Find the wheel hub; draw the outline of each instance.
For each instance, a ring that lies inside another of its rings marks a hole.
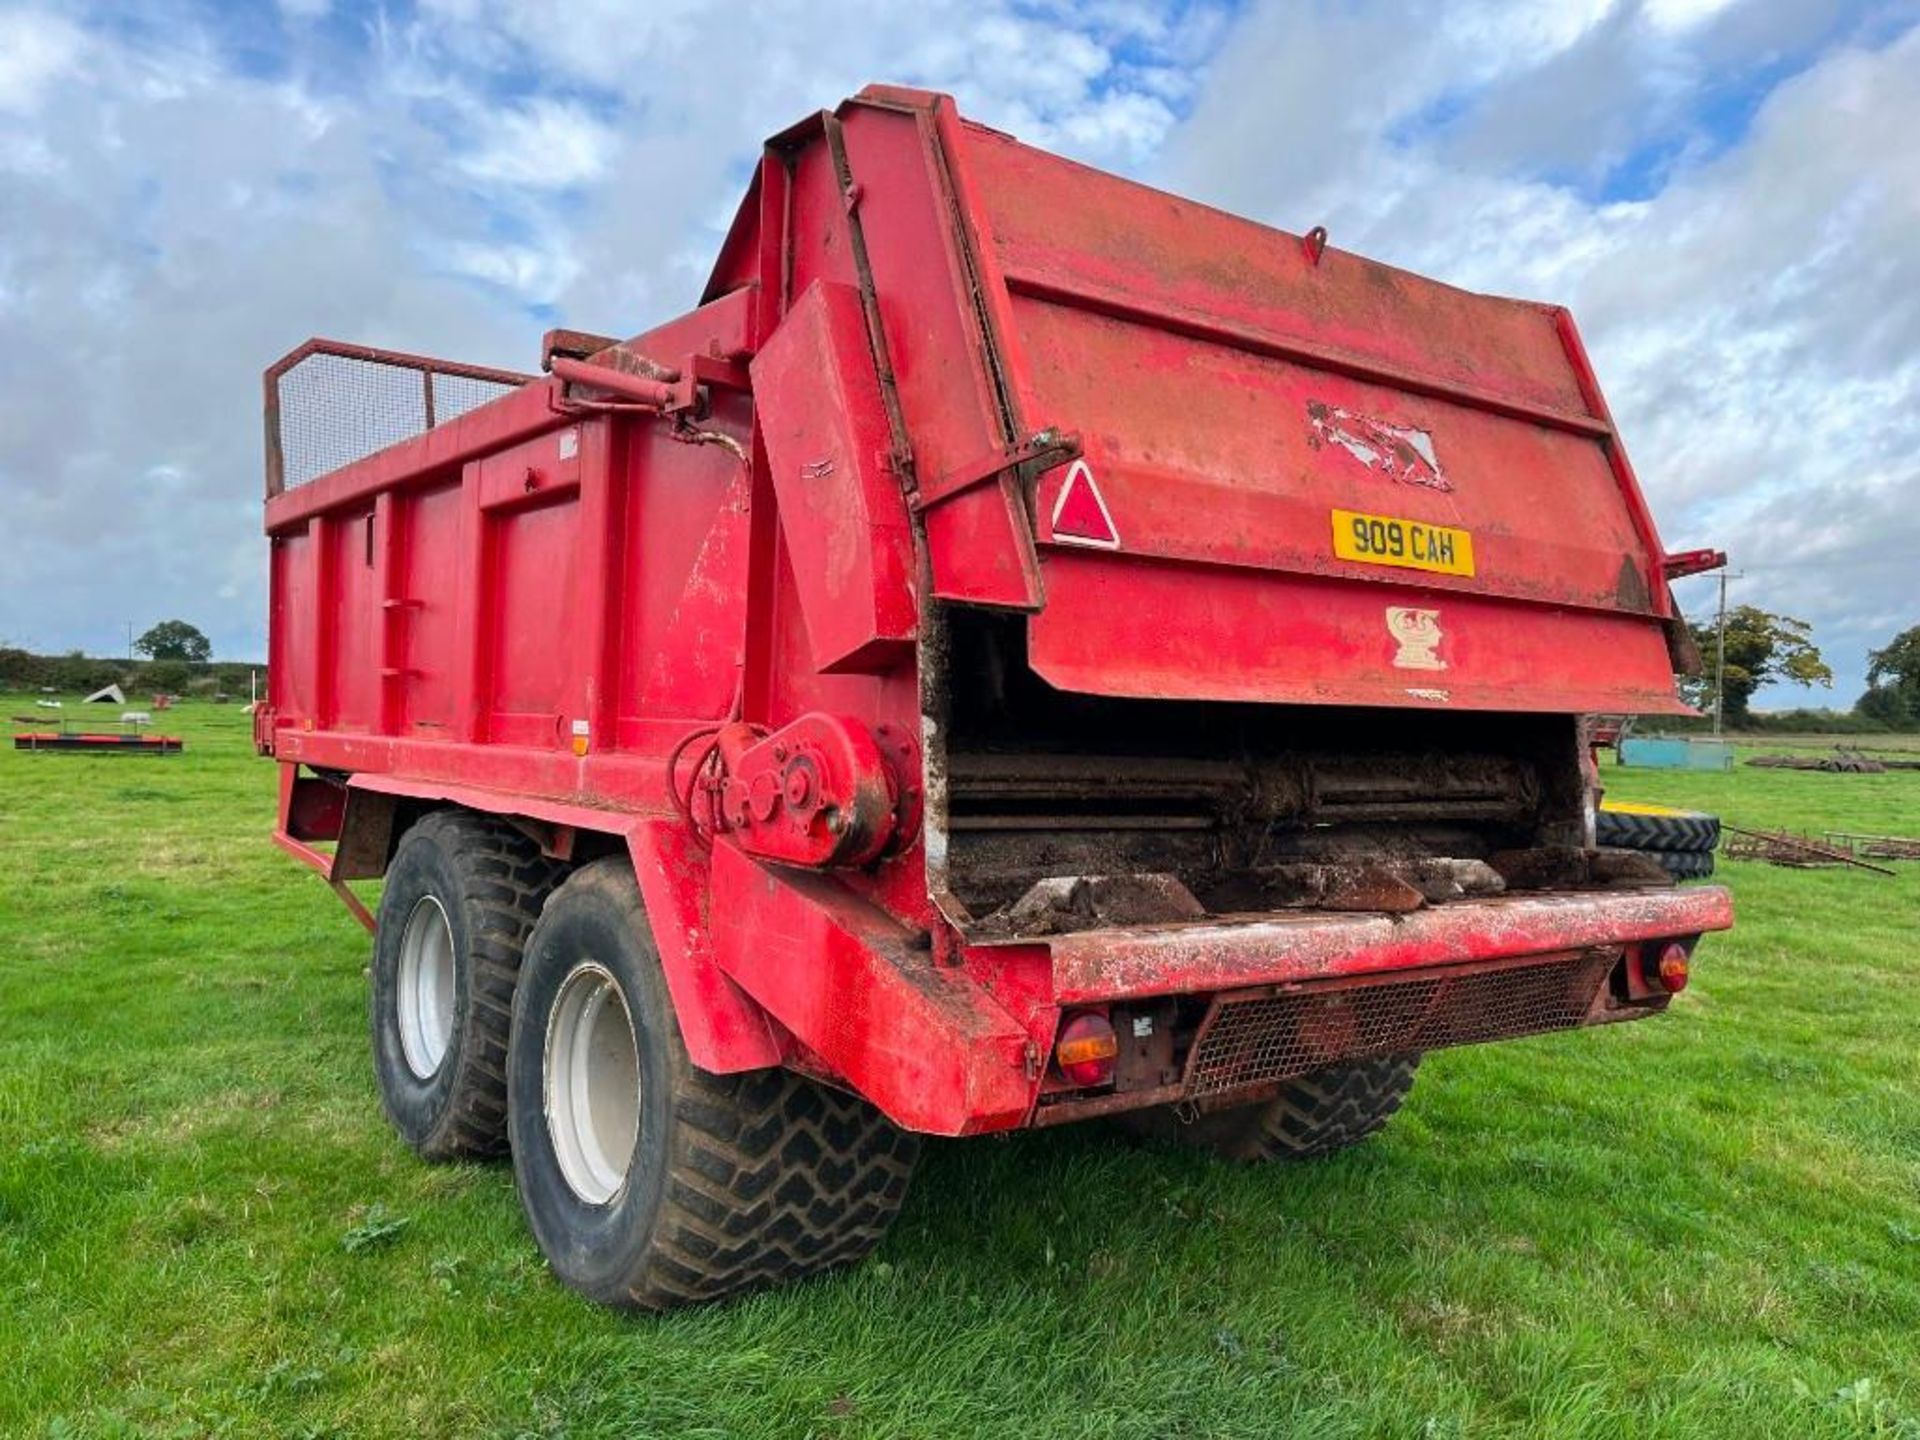
[[[438,1072],[450,1044],[454,1026],[456,970],[450,924],[441,903],[431,895],[422,897],[411,910],[402,933],[397,982],[397,1023],[404,1062],[416,1078],[428,1080]]]
[[[562,1176],[578,1198],[593,1206],[609,1203],[624,1187],[638,1136],[641,1092],[637,1044],[631,1017],[620,987],[610,972],[594,961],[581,961],[564,978],[551,1011],[544,1052],[544,1103],[548,1130]]]

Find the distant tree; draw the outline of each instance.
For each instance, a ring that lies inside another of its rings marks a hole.
[[[1913,713],[1920,716],[1920,624],[1901,632],[1882,649],[1868,653],[1867,685],[1874,688],[1889,686],[1900,693]]]
[[[1812,627],[1805,621],[1745,605],[1727,611],[1725,638],[1724,715],[1727,723],[1739,724],[1747,721],[1751,696],[1761,686],[1775,681],[1831,687],[1834,676],[1812,640]],[[1688,698],[1703,708],[1711,704],[1719,641],[1715,624],[1710,621],[1690,627],[1703,661],[1701,678],[1688,683]]]
[[[47,659],[44,683],[65,691],[88,692],[123,679],[127,667],[125,663],[91,659],[78,650]]]
[[[193,664],[204,664],[212,657],[211,645],[205,635],[193,625],[176,618],[155,624],[134,642],[134,649],[156,661],[183,661]]]
[[[35,689],[46,682],[47,666],[44,659],[22,648],[10,646],[0,646],[0,688],[26,690]]]
[[[1855,704],[1855,714],[1891,729],[1900,730],[1912,728],[1920,718],[1906,692],[1899,685],[1881,684],[1870,687]]]
[[[164,658],[145,665],[142,678],[144,685],[158,693],[178,694],[185,691],[192,677],[191,669],[186,661]]]

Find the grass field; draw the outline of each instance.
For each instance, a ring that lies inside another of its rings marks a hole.
[[[322,884],[267,844],[273,784],[238,708],[187,707],[166,718],[189,745],[176,759],[0,755],[0,1435],[1187,1436],[1920,1437],[1920,865],[1897,878],[1728,864],[1741,928],[1703,948],[1692,987],[1664,1021],[1432,1056],[1403,1113],[1378,1141],[1319,1165],[1258,1171],[1132,1145],[1105,1127],[932,1146],[901,1223],[875,1263],[786,1291],[658,1321],[591,1309],[549,1279],[520,1220],[507,1166],[426,1168],[389,1135],[377,1108],[363,1030],[365,938]],[[1614,794],[1713,808],[1744,824],[1920,833],[1920,772],[1854,777],[1745,769],[1724,777],[1607,771]]]

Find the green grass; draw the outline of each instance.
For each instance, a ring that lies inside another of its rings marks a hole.
[[[379,1114],[363,1037],[365,938],[321,883],[270,846],[272,767],[252,758],[239,709],[187,706],[166,720],[189,744],[177,759],[0,755],[0,1435],[1189,1436],[1920,1436],[1920,877],[1730,865],[1741,928],[1703,948],[1694,985],[1663,1021],[1436,1055],[1386,1135],[1329,1163],[1255,1171],[1131,1145],[1104,1127],[932,1146],[900,1225],[874,1264],[745,1302],[655,1321],[596,1311],[551,1281],[522,1225],[506,1166],[424,1167],[390,1135]],[[1749,825],[1920,832],[1920,773],[1848,776],[1753,770],[1692,777],[1606,770],[1614,794],[1713,808]]]

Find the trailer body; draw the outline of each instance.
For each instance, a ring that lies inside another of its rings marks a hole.
[[[1672,679],[1687,650],[1664,550],[1567,311],[1469,293],[1085,168],[961,119],[946,97],[878,86],[770,140],[697,308],[631,339],[551,333],[535,376],[313,343],[267,374],[270,691],[255,738],[281,769],[278,841],[336,884],[382,875],[410,822],[445,806],[510,818],[557,865],[628,855],[689,1055],[716,1076],[779,1066],[858,1093],[904,1129],[957,1136],[1176,1103],[1207,1109],[1256,1101],[1290,1078],[1341,1062],[1649,1015],[1667,1006],[1655,959],[1731,922],[1724,890],[1672,886],[1593,851],[1594,773],[1578,729],[1581,713],[1683,713]],[[1092,1086],[1058,1056],[1063,1027],[1086,1014],[1112,1027],[1119,1051]]]

